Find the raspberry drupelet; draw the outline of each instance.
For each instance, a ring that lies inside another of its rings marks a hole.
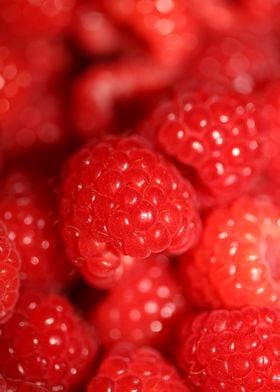
[[[154,392],[158,391],[163,392],[188,392],[189,390],[184,384],[177,373],[176,369],[164,359],[158,351],[150,347],[143,347],[139,349],[134,349],[130,347],[119,349],[118,347],[105,357],[100,366],[95,377],[94,377],[87,387],[87,392],[108,392],[112,391],[121,392],[131,391],[144,392]]]
[[[280,299],[280,285],[279,250],[280,228],[280,208],[268,199],[244,197],[239,199],[226,208],[218,208],[211,213],[206,220],[201,241],[198,247],[194,249],[192,254],[186,254],[181,257],[181,275],[186,291],[197,306],[208,307],[240,308],[247,305],[279,307]]]
[[[280,322],[280,311],[276,309],[247,307],[240,310],[218,310],[202,313],[186,321],[178,332],[177,360],[192,391],[209,392],[236,391],[246,391],[273,392],[279,391],[279,362],[280,340],[279,328]]]
[[[1,273],[0,278],[0,324],[6,321],[12,314],[14,308],[18,300],[19,296],[20,282],[20,278],[21,260],[19,255],[15,248],[13,242],[9,238],[7,229],[1,219],[0,222],[0,269]]]
[[[19,380],[6,379],[1,376],[1,373],[0,376],[0,391],[7,392],[47,392],[47,388],[41,387],[33,383],[21,381]]]
[[[93,364],[97,352],[98,342],[94,332],[76,313],[74,309],[67,299],[58,295],[27,291],[22,294],[14,314],[10,320],[0,328],[0,373],[6,378],[32,382],[39,386],[46,387],[48,391],[77,391],[83,384]]]
[[[157,153],[152,150],[144,139],[133,137],[108,137],[98,142],[94,141],[84,147],[70,159],[62,182],[61,203],[62,232],[69,258],[82,270],[84,262],[91,266],[91,274],[96,269],[97,277],[102,264],[106,267],[106,253],[110,252],[123,254],[137,258],[146,258],[152,254],[167,251],[171,254],[180,254],[192,247],[197,240],[200,230],[200,223],[193,189],[189,182],[183,179],[173,165],[165,160]]]

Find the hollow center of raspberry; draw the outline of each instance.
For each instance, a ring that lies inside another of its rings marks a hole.
[[[269,266],[271,272],[272,278],[276,280],[280,279],[280,244],[279,237],[277,236],[269,235],[267,236],[266,237],[266,246],[265,259],[267,262]]]

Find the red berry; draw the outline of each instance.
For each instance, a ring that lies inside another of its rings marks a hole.
[[[280,289],[279,278],[280,274],[279,261],[280,215],[280,209],[269,200],[245,197],[238,200],[227,208],[219,208],[211,213],[205,223],[202,239],[199,245],[193,252],[192,256],[186,254],[182,256],[181,261],[182,274],[186,290],[197,305],[202,306],[233,308],[239,308],[247,305],[268,306],[279,306],[280,300]]]
[[[178,347],[177,355],[179,364],[184,373],[184,377],[190,384],[191,390],[205,392],[234,391],[279,391],[279,363],[280,341],[279,329],[280,321],[280,311],[276,309],[268,309],[248,307],[238,311],[220,310],[202,313],[191,320],[187,320],[179,332]]]
[[[13,243],[9,240],[7,229],[0,219],[0,273],[1,271],[0,280],[0,324],[6,321],[10,317],[19,297],[20,279],[21,260],[19,255],[15,249]]]
[[[245,192],[253,183],[262,166],[261,143],[262,139],[257,117],[257,111],[254,103],[250,97],[244,97],[218,85],[212,84],[208,86],[186,86],[175,91],[168,97],[161,101],[139,131],[152,140],[157,147],[166,154],[174,158],[183,165],[183,169],[189,175],[189,168],[194,169],[194,180],[196,189],[203,187],[203,198],[212,197],[217,202],[223,202],[231,199]]]
[[[18,380],[4,379],[0,374],[0,390],[4,392],[47,392],[47,389],[46,389],[35,384],[34,383],[26,382]]]
[[[22,296],[12,318],[0,328],[0,371],[4,377],[35,383],[46,388],[50,391],[68,391],[75,387],[79,388],[83,383],[84,379],[92,365],[97,349],[97,342],[93,333],[79,316],[75,312],[73,308],[67,300],[60,296],[50,294],[46,295],[38,292],[25,292]]]
[[[159,154],[152,151],[144,140],[138,137],[108,137],[99,142],[92,142],[84,147],[72,157],[65,171],[63,182],[61,200],[62,231],[69,258],[81,269],[86,262],[92,274],[99,276],[100,268],[106,273],[106,269],[102,266],[101,262],[106,265],[106,256],[107,252],[119,253],[138,258],[145,258],[154,253],[158,253],[166,250],[172,254],[179,254],[190,248],[196,241],[200,231],[200,224],[193,190],[188,181],[182,179],[175,167],[163,159]],[[111,264],[111,255],[108,263]],[[117,262],[115,269],[119,266]]]
[[[71,279],[73,272],[71,265],[66,258],[63,251],[63,246],[58,236],[57,229],[57,218],[54,200],[54,196],[45,183],[46,179],[40,177],[28,171],[20,170],[14,170],[7,174],[3,181],[2,179],[0,201],[0,217],[6,225],[10,239],[14,241],[22,259],[22,285],[25,287],[48,288],[48,290],[64,287],[68,284]]]
[[[180,315],[185,309],[185,301],[179,286],[172,276],[171,272],[165,258],[154,258],[142,261],[138,261],[131,270],[127,272],[114,288],[92,312],[91,317],[93,323],[97,328],[104,344],[111,345],[120,341],[126,341],[131,342],[139,346],[147,344],[155,344],[160,345],[168,340],[172,335],[173,329]]]
[[[158,351],[149,347],[144,347],[137,350],[129,349],[120,351],[116,350],[105,358],[102,362],[95,377],[91,381],[87,388],[87,392],[108,392],[112,391],[121,392],[131,391],[144,392],[154,392],[158,391],[163,392],[188,392],[188,388],[183,383],[176,371],[176,369],[165,360]]]

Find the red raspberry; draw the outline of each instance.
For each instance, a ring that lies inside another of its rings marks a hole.
[[[72,266],[66,258],[63,251],[63,246],[58,237],[56,222],[57,218],[54,200],[54,196],[45,183],[46,179],[40,177],[28,171],[14,169],[2,180],[0,200],[0,217],[5,223],[7,227],[10,239],[14,241],[22,259],[22,285],[25,287],[31,287],[53,289],[64,287],[70,280],[73,274]]]
[[[20,279],[20,273],[21,261],[19,256],[12,243],[9,239],[7,230],[5,226],[0,219],[0,269],[1,273],[0,280],[0,324],[6,321],[10,317],[19,297]]]
[[[277,40],[274,35],[262,33],[261,31],[253,32],[242,29],[236,29],[224,34],[209,34],[200,54],[191,62],[189,72],[199,78],[208,80],[210,79],[218,81],[229,81],[232,85],[233,89],[242,94],[250,94],[255,88],[272,79],[279,76],[279,66],[280,58]]]
[[[227,208],[219,208],[210,214],[205,224],[202,239],[199,245],[193,252],[192,258],[187,254],[182,256],[181,260],[182,274],[186,290],[197,305],[202,306],[233,308],[239,308],[247,305],[270,306],[280,306],[280,287],[279,278],[280,274],[279,263],[280,215],[280,208],[268,200],[243,197]]]
[[[48,37],[57,34],[63,30],[71,20],[72,12],[75,2],[75,0],[60,0],[59,2],[56,0],[38,0],[34,1],[24,0],[5,0],[1,2],[0,19],[0,26],[12,35],[19,37],[21,41],[25,39],[29,40],[35,37]]]
[[[189,168],[194,169],[194,181],[197,189],[203,188],[203,198],[214,197],[215,202],[223,202],[231,199],[245,192],[250,187],[257,176],[262,165],[261,144],[261,137],[255,105],[251,98],[235,93],[221,86],[209,84],[209,86],[200,86],[196,89],[188,85],[175,91],[158,105],[145,123],[140,128],[140,132],[149,138],[165,153],[183,164],[183,169],[189,175]]]
[[[128,109],[133,101],[140,97],[143,106],[146,99],[150,101],[150,96],[163,90],[172,79],[174,70],[167,69],[154,64],[149,61],[136,59],[130,60],[126,59],[112,64],[92,67],[79,77],[74,84],[72,95],[72,102],[73,118],[77,131],[79,137],[88,138],[98,133],[104,133],[104,129],[116,129],[121,121],[121,129],[128,127],[135,122],[135,108],[133,108],[133,116],[131,116]],[[124,108],[126,124],[124,124],[119,114],[121,104]]]
[[[0,391],[5,392],[47,392],[47,389],[44,388],[37,385],[33,383],[25,382],[17,380],[5,379],[0,375]]]
[[[98,330],[102,340],[105,345],[109,345],[121,341],[126,341],[131,342],[139,346],[147,344],[155,344],[159,345],[168,340],[172,333],[179,316],[185,309],[185,301],[178,284],[173,278],[166,259],[153,257],[147,260],[138,262],[131,270],[127,272],[114,288],[110,294],[92,311],[91,320]]]
[[[276,309],[267,309],[248,307],[238,311],[218,310],[200,314],[192,320],[187,320],[179,332],[177,358],[186,378],[191,385],[192,391],[210,392],[228,391],[232,392],[243,391],[258,391],[263,392],[279,390],[279,363],[280,341],[279,327],[280,323],[280,311]]]
[[[150,49],[152,54],[162,63],[167,64],[178,64],[185,56],[193,51],[198,42],[197,31],[198,29],[188,11],[186,1],[182,0],[164,1],[149,0],[145,2],[141,0],[134,0],[130,1],[116,0],[112,2],[111,0],[104,0],[103,5],[109,15],[118,23],[123,24],[124,28],[129,30],[142,42]]]
[[[95,263],[97,257],[103,257],[105,250],[115,249],[126,255],[139,258],[146,258],[152,253],[158,253],[166,250],[173,254],[179,254],[190,248],[197,239],[200,229],[200,224],[193,190],[189,182],[183,179],[172,165],[166,161],[157,153],[151,150],[145,141],[138,137],[108,137],[99,142],[91,142],[74,155],[65,171],[65,177],[63,181],[61,203],[61,209],[63,232],[66,248],[71,259],[80,267],[84,262]]]
[[[188,388],[183,383],[177,373],[176,369],[165,360],[159,352],[149,347],[145,347],[137,350],[129,349],[120,351],[116,350],[105,358],[101,364],[97,373],[90,383],[87,388],[87,392],[107,392],[111,391],[122,392],[130,391],[145,392],[154,392],[158,391],[163,392],[188,392]]]
[[[25,292],[21,297],[17,308],[12,318],[0,328],[0,371],[4,377],[25,381],[33,382],[52,391],[63,391],[76,390],[83,384],[84,379],[91,367],[97,350],[97,342],[93,333],[81,318],[76,314],[74,309],[66,299],[61,296],[36,292]]]

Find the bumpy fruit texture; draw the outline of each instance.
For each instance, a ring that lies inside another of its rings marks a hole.
[[[15,249],[13,242],[9,238],[6,227],[0,219],[0,269],[1,273],[0,278],[0,324],[6,321],[12,314],[14,308],[17,302],[19,297],[20,281],[20,275],[21,261],[20,257],[18,253]]]
[[[181,259],[182,278],[187,292],[193,298],[195,305],[217,308],[240,308],[247,305],[279,307],[280,289],[279,278],[280,274],[279,261],[280,215],[280,209],[269,200],[245,197],[238,200],[227,208],[219,208],[211,213],[205,223],[202,239],[198,247],[193,251],[192,255],[184,254]]]
[[[176,369],[165,360],[158,351],[149,347],[144,347],[137,350],[127,348],[127,350],[122,349],[120,352],[116,349],[103,360],[96,375],[89,384],[87,388],[87,392],[107,392],[111,391],[122,392],[128,391],[147,392],[153,392],[157,391],[166,392],[188,392],[188,388],[185,386],[177,373]]]
[[[159,154],[152,151],[144,140],[138,137],[108,137],[99,142],[92,142],[84,147],[72,157],[66,169],[62,186],[61,201],[62,232],[68,254],[71,260],[81,269],[86,262],[93,275],[95,268],[97,277],[102,264],[106,267],[106,253],[110,252],[122,254],[137,258],[146,258],[153,253],[158,253],[166,250],[172,254],[180,254],[195,244],[200,230],[200,224],[193,190],[188,181],[184,180],[173,166],[162,158]]]
[[[202,313],[191,320],[187,320],[179,332],[177,359],[185,378],[190,384],[191,390],[204,392],[215,391],[263,391],[279,391],[279,361],[280,339],[279,333],[280,313],[278,309],[271,309],[248,307],[238,311],[220,310]]]
[[[80,384],[91,367],[97,351],[97,340],[93,333],[75,311],[68,301],[61,296],[41,294],[37,292],[26,292],[22,295],[16,310],[12,318],[0,328],[1,333],[0,342],[0,371],[4,377],[37,383],[51,392],[60,391],[79,390]]]
[[[15,243],[22,260],[21,278],[23,287],[41,288],[45,288],[49,290],[54,290],[65,287],[72,280],[73,270],[71,263],[67,260],[63,250],[63,246],[59,237],[58,233],[56,207],[52,190],[48,189],[47,179],[27,170],[14,169],[8,173],[2,180],[0,194],[0,217],[7,227],[9,238]]]
[[[171,336],[175,326],[181,313],[185,311],[186,304],[179,285],[172,276],[167,260],[160,257],[152,257],[148,259],[141,261],[134,265],[134,268],[127,272],[114,288],[92,312],[91,318],[92,322],[98,329],[101,339],[105,345],[109,346],[117,342],[124,341],[131,342],[138,346],[149,344],[162,344],[168,340]]]
[[[0,390],[4,392],[47,392],[47,389],[33,383],[21,381],[20,380],[4,379],[0,374]]]
[[[191,84],[176,90],[158,104],[152,113],[140,128],[140,133],[150,138],[157,148],[167,155],[176,159],[182,165],[182,171],[186,176],[190,176],[188,169],[194,170],[194,179],[195,188],[202,193],[202,199],[214,197],[214,202],[224,202],[234,198],[247,191],[255,180],[263,165],[262,150],[262,134],[258,122],[256,105],[251,97],[247,98],[233,92],[226,87],[211,83],[207,85]]]

